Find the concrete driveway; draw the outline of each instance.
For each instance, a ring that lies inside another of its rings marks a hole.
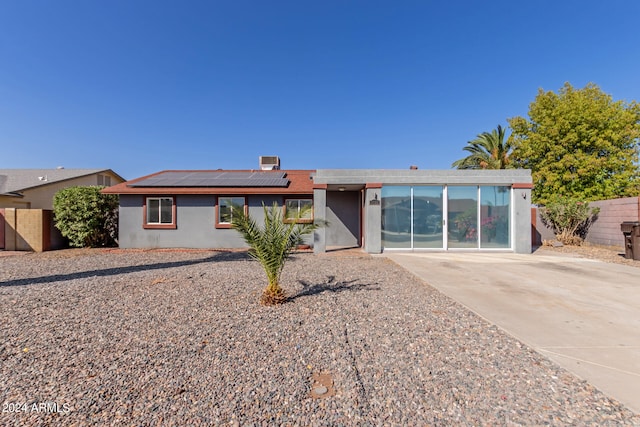
[[[507,253],[408,253],[388,252],[383,254],[445,294],[458,301],[489,321],[636,412],[640,414],[640,268],[560,255],[526,255]]]

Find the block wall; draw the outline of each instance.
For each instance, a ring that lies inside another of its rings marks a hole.
[[[630,197],[628,198],[623,198],[599,201],[589,202],[590,207],[600,207],[600,212],[588,231],[585,241],[592,244],[624,248],[624,238],[620,226],[623,221],[640,221],[640,197]],[[555,237],[552,230],[546,227],[542,222],[538,208],[532,211],[532,224],[534,228],[532,235],[532,245],[540,245],[543,240],[553,240]]]
[[[23,209],[5,208],[4,213],[4,249],[8,251],[29,251],[42,252],[50,249],[51,231],[52,213],[50,210],[34,209]]]
[[[5,211],[3,208],[0,208],[0,250],[4,249],[5,245],[5,221],[4,217]]]
[[[624,247],[624,239],[621,231],[620,224],[625,221],[640,221],[639,207],[640,203],[640,197],[630,197],[610,200],[591,202],[589,206],[599,207],[600,211],[596,220],[589,229],[586,240],[591,243],[603,245]]]
[[[4,236],[5,240],[4,245],[4,249],[8,251],[16,251],[16,208],[5,208],[4,211],[4,219],[5,225]]]

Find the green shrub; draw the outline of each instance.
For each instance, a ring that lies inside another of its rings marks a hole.
[[[118,195],[104,195],[99,191],[105,187],[91,186],[86,187],[76,186],[61,190],[55,194],[53,204],[55,225],[64,237],[68,238],[71,247],[90,247],[115,246],[117,241],[118,209]]]
[[[589,227],[596,217],[599,212],[599,208],[591,208],[588,203],[574,198],[557,196],[544,207],[540,211],[541,217],[544,224],[552,228],[558,240],[564,244],[573,245],[580,245],[585,237]]]

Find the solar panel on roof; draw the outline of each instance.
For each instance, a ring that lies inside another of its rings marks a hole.
[[[131,187],[284,187],[288,186],[289,181],[286,177],[286,172],[281,171],[273,172],[264,172],[260,171],[250,172],[200,171],[183,172],[169,171],[127,185]]]

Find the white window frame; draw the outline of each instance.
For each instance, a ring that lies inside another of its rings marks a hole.
[[[247,211],[247,200],[246,196],[218,196],[216,203],[216,228],[231,228],[231,221],[222,221],[221,214],[221,209],[220,209],[222,200],[230,200],[231,202],[224,205],[229,205],[233,206],[234,204],[240,206],[240,204],[232,202],[235,200],[237,201],[242,200],[242,204],[245,214]],[[231,217],[233,216],[231,213]]]
[[[144,226],[147,228],[175,228],[176,222],[176,202],[174,196],[147,196],[145,199],[145,203]],[[171,210],[170,222],[164,221],[163,222],[162,213],[163,204],[166,206],[167,200],[170,204]],[[152,212],[151,205],[153,201],[157,201],[157,221],[152,221]]]
[[[290,222],[294,221],[298,223],[308,223],[313,222],[314,217],[313,206],[313,199],[309,198],[289,198],[284,200],[284,210],[283,217],[285,222]],[[310,216],[306,217],[297,218],[301,211],[303,203],[308,204],[310,208],[308,211]],[[295,202],[295,213],[291,217],[288,215],[290,209],[289,205],[291,202]]]

